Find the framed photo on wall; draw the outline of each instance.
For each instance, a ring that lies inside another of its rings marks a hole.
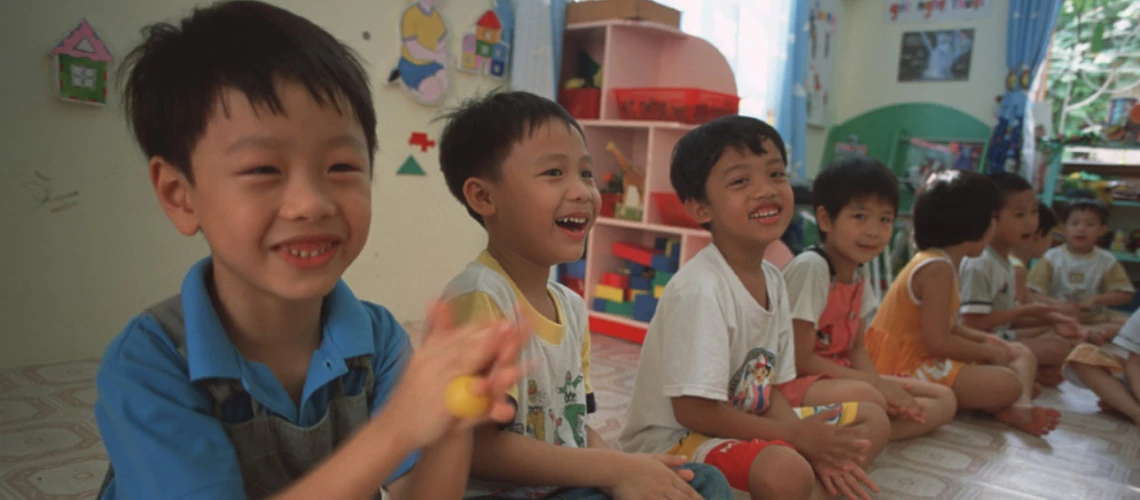
[[[968,81],[974,38],[974,29],[955,30],[923,31],[903,33],[899,61],[898,80],[902,82],[915,81]]]

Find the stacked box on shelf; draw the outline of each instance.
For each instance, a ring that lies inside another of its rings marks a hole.
[[[673,238],[658,238],[655,242],[654,248],[646,248],[632,243],[616,242],[613,246],[613,254],[624,261],[623,269],[618,272],[609,272],[603,273],[600,284],[596,285],[592,307],[595,311],[625,316],[641,322],[649,322],[655,313],[662,288],[679,267],[680,241]]]
[[[580,295],[585,297],[585,279],[586,267],[585,258],[576,262],[560,264],[558,267],[558,281]]]

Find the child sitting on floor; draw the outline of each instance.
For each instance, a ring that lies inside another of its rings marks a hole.
[[[859,482],[876,489],[862,469],[888,441],[889,420],[879,405],[851,403],[801,410],[802,419],[775,386],[793,380],[796,373],[791,317],[783,278],[775,266],[763,260],[764,251],[785,232],[793,213],[793,197],[786,171],[786,155],[782,139],[770,125],[750,117],[730,116],[714,120],[687,133],[675,146],[669,178],[690,216],[711,230],[713,242],[700,251],[668,282],[647,333],[638,366],[627,423],[619,440],[626,451],[683,454],[721,469],[735,489],[751,492],[752,498],[802,499],[839,491],[850,497],[864,497]]]
[[[818,405],[840,397],[874,402],[885,408],[892,418],[891,439],[902,439],[924,434],[950,421],[956,412],[956,398],[949,388],[933,383],[878,374],[863,344],[866,319],[877,305],[863,266],[884,251],[890,240],[899,203],[898,178],[879,161],[868,158],[853,158],[834,163],[819,173],[814,181],[812,196],[822,244],[798,255],[784,268],[796,339],[796,367],[799,378],[779,387],[793,405]]]
[[[1028,264],[1042,257],[1052,246],[1052,233],[1059,221],[1055,211],[1043,202],[1038,202],[1038,222],[1037,229],[1026,244],[1013,248],[1009,259],[1013,268],[1016,293],[1016,300],[1020,303],[1024,304],[1036,301],[1051,303],[1046,296],[1030,291],[1027,286]]]
[[[523,345],[521,361],[531,369],[508,392],[508,399],[518,410],[508,426],[485,425],[475,430],[469,497],[518,498],[721,498],[730,494],[723,474],[706,464],[689,464],[680,456],[628,454],[612,449],[586,421],[596,407],[590,379],[590,339],[587,309],[581,296],[549,278],[552,265],[582,259],[588,234],[598,216],[601,198],[595,181],[593,163],[580,125],[557,103],[527,92],[505,92],[471,100],[449,115],[440,142],[440,163],[449,190],[488,234],[487,248],[446,286],[443,296],[454,307],[457,324],[474,324],[506,318],[533,328],[534,337]]]
[[[1101,398],[1100,405],[1102,409],[1118,411],[1132,420],[1136,425],[1140,425],[1140,310],[1130,317],[1110,344],[1099,347],[1091,344],[1081,344],[1072,351],[1064,366],[1064,373],[1067,380],[1078,386],[1089,388]]]
[[[975,258],[966,257],[961,264],[961,304],[962,323],[972,328],[994,333],[1006,340],[1016,340],[1026,345],[1039,361],[1037,380],[1044,385],[1055,386],[1061,382],[1060,366],[1073,347],[1084,339],[1082,330],[1074,320],[1056,312],[1052,306],[1039,302],[1019,303],[1016,299],[1017,289],[1014,271],[1010,256],[1014,249],[1029,245],[1038,230],[1038,202],[1029,182],[1018,174],[1005,172],[991,175],[1001,194],[1001,205],[995,220],[993,237],[981,255]]]
[[[1065,244],[1051,249],[1032,267],[1027,279],[1029,289],[1057,300],[1066,307],[1064,312],[1079,318],[1081,324],[1102,328],[1101,338],[1106,338],[1115,333],[1128,317],[1122,313],[1108,309],[1131,302],[1135,290],[1126,271],[1110,252],[1097,246],[1097,240],[1107,233],[1109,210],[1101,201],[1090,199],[1073,201],[1065,218]]]
[[[1056,428],[1060,416],[1056,410],[1033,407],[1031,401],[1037,362],[1033,354],[1022,344],[1008,342],[960,324],[956,319],[960,303],[957,282],[957,271],[964,256],[980,256],[992,236],[994,221],[1001,195],[995,183],[983,175],[971,171],[949,170],[931,175],[917,195],[913,207],[914,240],[920,251],[895,278],[872,322],[866,337],[866,347],[879,373],[915,378],[951,387],[957,397],[959,408],[983,410],[996,415],[997,419],[1017,429],[1040,436]]]

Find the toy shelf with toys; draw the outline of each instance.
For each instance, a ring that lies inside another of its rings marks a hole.
[[[1051,143],[1052,155],[1043,176],[1043,190],[1039,197],[1043,202],[1060,209],[1066,203],[1077,198],[1096,198],[1110,206],[1111,214],[1109,221],[1108,248],[1119,261],[1125,264],[1130,276],[1135,283],[1140,283],[1140,146],[1133,144],[1123,144],[1092,142],[1072,144]],[[1140,305],[1140,293],[1132,304],[1120,308],[1130,312]]]
[[[559,101],[579,120],[595,163],[595,175],[603,197],[600,215],[588,239],[584,261],[560,267],[559,280],[584,296],[590,309],[590,331],[641,343],[662,290],[675,271],[711,241],[711,235],[688,216],[671,186],[669,167],[673,148],[684,134],[712,118],[737,112],[735,77],[723,55],[707,41],[683,33],[673,27],[648,21],[608,20],[568,24],[565,32]]]

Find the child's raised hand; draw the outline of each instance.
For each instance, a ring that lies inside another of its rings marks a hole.
[[[888,412],[892,418],[896,418],[914,421],[920,423],[925,422],[925,405],[921,403],[908,392],[906,387],[885,378],[880,378],[876,386],[885,397],[888,407]]]
[[[471,427],[487,421],[507,422],[513,418],[515,410],[503,395],[520,378],[522,370],[518,364],[520,350],[527,337],[524,329],[505,321],[476,326],[454,327],[450,310],[445,304],[438,304],[430,310],[422,344],[408,360],[397,387],[384,409],[384,413],[393,413],[391,422],[407,423],[391,432],[404,432],[415,447],[422,447],[435,442],[451,430]],[[476,417],[460,418],[447,408],[448,387],[458,377],[469,376],[467,400],[491,399],[487,409]]]
[[[842,408],[834,408],[801,420],[797,429],[797,438],[793,444],[812,464],[827,464],[838,468],[846,461],[861,462],[872,443],[866,438],[867,429],[833,425],[827,422],[840,414]]]
[[[852,462],[843,467],[838,468],[827,465],[816,466],[814,470],[830,496],[842,495],[846,498],[868,500],[872,500],[866,490],[876,493],[880,491],[878,487],[862,468]]]
[[[1054,328],[1059,335],[1063,337],[1083,342],[1087,340],[1089,335],[1087,331],[1074,321],[1069,321],[1059,322],[1054,324]]]

